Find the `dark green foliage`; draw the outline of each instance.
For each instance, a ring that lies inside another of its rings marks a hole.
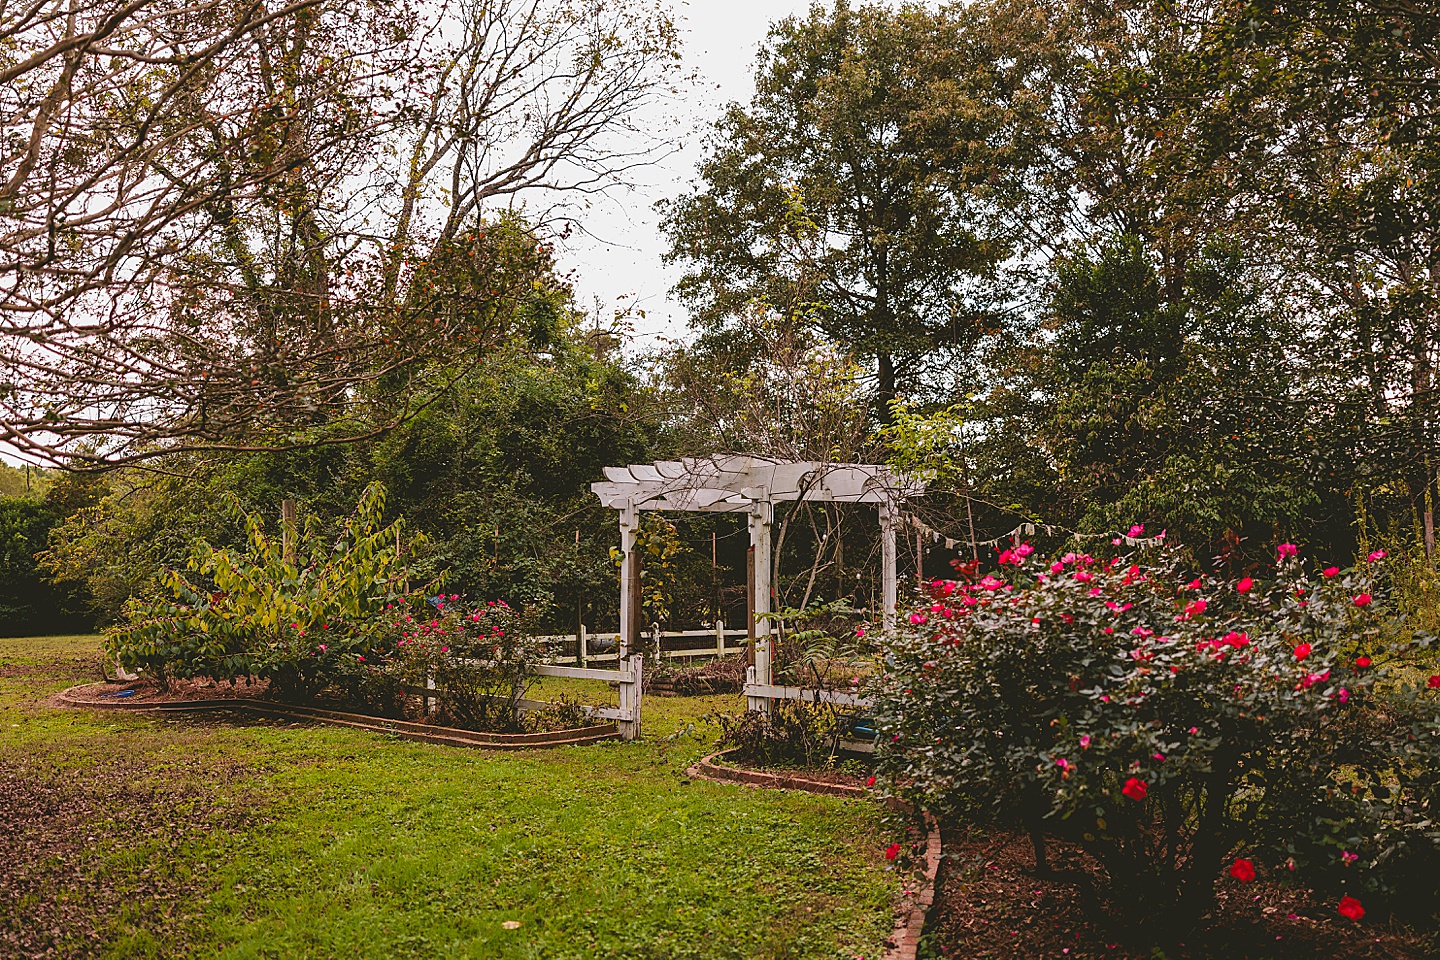
[[[0,496],[0,636],[27,636],[51,633],[73,633],[88,630],[92,623],[83,592],[71,584],[56,584],[49,580],[37,560],[37,555],[44,552],[51,531],[62,517],[63,504],[24,496]]]
[[[892,8],[839,1],[829,10],[816,3],[805,17],[775,22],[756,64],[756,92],[748,106],[733,105],[717,125],[708,158],[700,165],[701,188],[666,205],[664,227],[672,246],[668,258],[692,266],[677,288],[705,330],[732,332],[734,319],[755,299],[787,316],[803,317],[848,350],[877,364],[881,417],[898,386],[915,388],[937,349],[967,347],[992,320],[997,297],[991,285],[1028,223],[1029,176],[1038,156],[1034,122],[1041,105],[1024,90],[1024,79],[1035,65],[1014,44],[991,48],[981,31],[966,32],[961,7],[938,13],[916,4]]]

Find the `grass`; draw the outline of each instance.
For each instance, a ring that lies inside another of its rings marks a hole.
[[[891,925],[890,900],[897,885],[879,853],[889,839],[877,806],[841,799],[686,781],[682,770],[708,748],[703,714],[744,708],[741,697],[648,699],[644,742],[521,753],[489,753],[431,746],[340,728],[205,719],[149,718],[52,709],[39,702],[51,693],[92,677],[100,658],[95,637],[0,640],[0,770],[25,848],[0,892],[0,948],[42,940],[62,956],[343,957],[749,958],[878,957]],[[601,684],[547,680],[537,694],[596,701],[614,696]],[[47,941],[36,931],[52,924],[59,933]]]

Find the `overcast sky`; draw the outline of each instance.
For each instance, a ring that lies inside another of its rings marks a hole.
[[[684,104],[667,106],[666,115],[678,108],[679,124],[657,111],[654,124],[684,136],[679,149],[659,164],[640,173],[640,188],[599,199],[581,219],[585,235],[575,234],[561,245],[561,267],[574,273],[578,301],[588,312],[598,297],[605,317],[619,304],[636,304],[647,316],[634,322],[639,347],[653,345],[657,338],[684,338],[687,319],[684,308],[669,297],[669,289],[678,277],[676,270],[667,270],[659,260],[665,246],[658,232],[655,201],[680,194],[693,179],[705,128],[717,118],[726,102],[748,101],[753,89],[751,74],[755,54],[772,21],[808,10],[809,0],[692,0],[674,5],[681,22],[686,70],[698,70],[701,81]]]

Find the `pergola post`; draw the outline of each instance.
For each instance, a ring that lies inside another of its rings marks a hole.
[[[767,500],[756,500],[748,510],[748,526],[754,561],[753,615],[754,620],[755,652],[754,675],[756,684],[769,685],[772,681],[771,621],[761,615],[772,612],[772,578],[773,574],[772,545],[773,504]],[[767,698],[750,698],[750,708],[769,712],[770,702]]]
[[[619,507],[619,519],[622,557],[621,564],[620,606],[618,652],[622,662],[638,643],[640,612],[638,608],[639,586],[638,553],[636,549],[636,538],[639,522],[639,512],[633,502],[628,501]]]
[[[896,525],[898,506],[892,501],[882,501],[879,506],[879,516],[882,538],[882,629],[887,633],[894,629],[896,619],[897,595],[897,554]]]

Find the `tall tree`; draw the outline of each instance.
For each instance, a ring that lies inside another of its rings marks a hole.
[[[748,106],[732,105],[715,130],[696,191],[665,204],[663,226],[672,245],[667,258],[691,268],[676,288],[702,328],[722,329],[756,300],[786,316],[806,318],[845,350],[876,364],[876,397],[882,418],[899,389],[917,387],[937,351],[969,345],[995,319],[1006,296],[997,287],[1003,265],[1017,254],[1016,242],[1035,224],[1033,183],[1044,138],[1038,133],[1047,105],[1025,84],[1035,70],[1024,43],[1002,51],[997,33],[967,28],[964,6],[937,12],[911,3],[896,9],[837,1],[831,9],[813,5],[806,19],[786,18],[773,26],[756,62],[756,93]],[[1041,20],[1014,23],[1016,34],[1047,29]]]
[[[662,91],[677,58],[669,15],[646,0],[473,0],[421,5],[309,0],[276,7],[144,0],[44,0],[0,12],[0,369],[0,436],[36,456],[82,467],[128,462],[186,449],[283,447],[369,435],[406,417],[427,400],[419,366],[504,339],[503,312],[468,306],[436,312],[430,265],[468,261],[484,216],[528,193],[601,190],[649,155],[633,126],[638,109]],[[478,285],[445,292],[473,301],[498,288],[477,274]]]

